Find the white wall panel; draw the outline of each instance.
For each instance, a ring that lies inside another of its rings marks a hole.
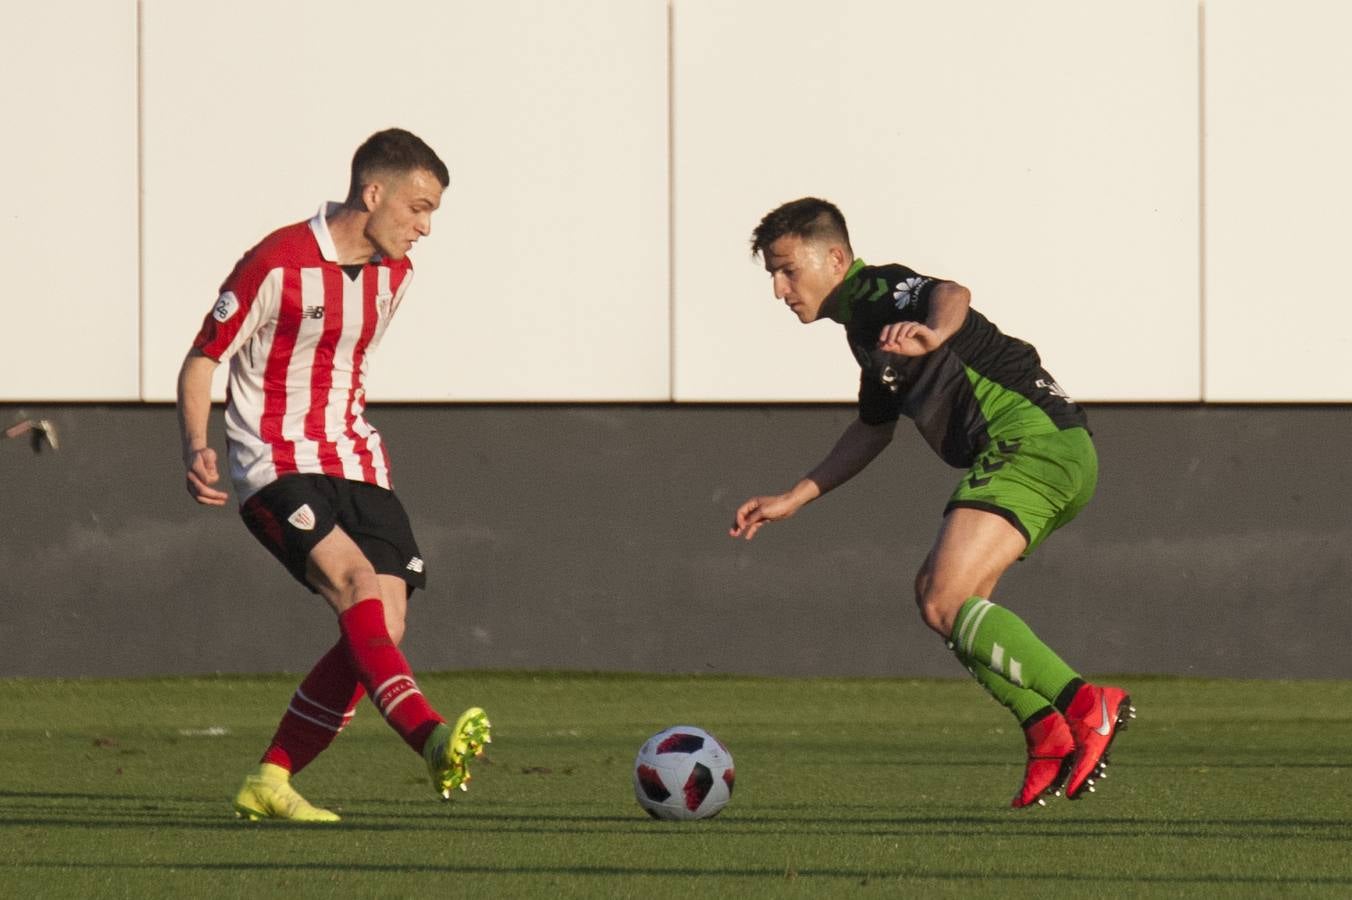
[[[76,0],[6,3],[0,33],[0,116],[5,126],[0,145],[0,167],[6,174],[7,194],[0,218],[0,238],[7,260],[3,309],[4,338],[0,361],[0,400],[134,400],[140,395],[137,260],[137,12],[134,0],[96,3]]]
[[[324,199],[342,199],[352,151],[371,132],[396,124],[422,135],[448,163],[452,180],[429,237],[413,250],[416,276],[411,293],[373,362],[372,400],[644,400],[670,397],[667,178],[667,9],[663,0],[566,0],[554,3],[392,0],[378,9],[350,0],[243,0],[226,4],[201,0],[144,0],[144,284],[147,398],[169,399],[180,360],[236,258],[269,230],[310,216]]]
[[[1346,273],[1352,234],[1352,42],[1352,6],[1335,0],[1293,0],[1280,4],[1212,0],[1205,5],[1206,235],[1205,394],[1212,401],[1352,401],[1352,284]]]
[[[1184,0],[1122,0],[1118,2],[966,0],[941,4],[916,0],[738,0],[674,0],[674,158],[675,396],[683,400],[839,400],[853,398],[858,377],[840,329],[826,322],[805,329],[773,298],[766,274],[748,259],[747,236],[763,214],[783,201],[814,194],[838,203],[848,218],[857,254],[872,262],[898,262],[969,285],[976,305],[1008,332],[1037,344],[1049,369],[1074,396],[1096,400],[1195,400],[1200,398],[1197,6]]]

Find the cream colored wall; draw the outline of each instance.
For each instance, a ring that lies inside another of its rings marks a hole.
[[[453,177],[429,238],[414,249],[414,285],[373,364],[369,395],[384,400],[667,400],[669,393],[666,4],[661,0],[569,0],[557,3],[402,0],[377,18],[355,3],[345,18],[333,2],[144,0],[144,78],[146,398],[169,399],[181,357],[237,257],[270,229],[311,216],[324,199],[342,199],[352,152],[369,133],[395,124],[426,138],[447,163]]]
[[[1335,0],[1291,0],[1280,4],[1209,0],[1205,6],[1206,122],[1206,396],[1215,401],[1352,401],[1352,282],[1347,273],[1352,247],[1352,6]]]
[[[136,7],[133,0],[46,0],[5,4],[0,39],[0,170],[5,173],[6,197],[0,208],[0,244],[5,271],[0,293],[0,398],[119,401],[139,399],[139,338],[137,175]]]
[[[1178,0],[1122,0],[1118,2],[965,0],[943,3],[846,0],[830,5],[769,0],[680,0],[675,9],[675,395],[684,400],[849,399],[856,393],[858,376],[838,328],[825,323],[804,329],[772,296],[766,274],[748,262],[747,236],[763,214],[783,201],[814,194],[838,203],[849,220],[856,253],[871,262],[902,262],[919,271],[960,281],[973,289],[973,303],[1009,333],[1033,342],[1060,383],[1076,397],[1115,400],[1196,400],[1199,394],[1197,51],[1196,7]],[[1149,366],[1141,364],[1144,321],[1149,321]],[[1161,306],[1172,310],[1167,329],[1156,325]]]
[[[415,252],[417,283],[375,363],[371,397],[390,400],[847,400],[856,381],[837,328],[803,328],[776,304],[745,243],[751,227],[773,205],[811,192],[837,201],[849,217],[859,254],[968,283],[977,305],[1009,332],[1034,342],[1061,383],[1082,400],[1352,401],[1347,365],[1351,303],[1339,263],[1352,197],[1352,114],[1345,100],[1352,12],[1335,0],[1298,0],[1278,6],[1229,0],[1045,0],[1041,2],[882,0],[582,0],[493,2],[393,0],[375,22],[364,6],[345,19],[334,1],[56,0],[12,9],[0,45],[0,112],[12,127],[0,150],[13,189],[0,229],[10,257],[0,395],[5,400],[170,400],[180,358],[235,258],[270,228],[304,218],[344,189],[351,150],[371,131],[397,123],[420,133],[443,153],[453,177],[432,237]]]

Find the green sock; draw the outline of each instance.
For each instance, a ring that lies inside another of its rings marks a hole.
[[[960,659],[964,656],[970,657],[1017,687],[1024,688],[1053,703],[1062,691],[1078,675],[1045,645],[1017,615],[982,598],[972,597],[961,608],[955,620],[951,640]]]
[[[1051,706],[1045,698],[1033,691],[1015,685],[1004,677],[972,657],[959,653],[955,650],[955,655],[979,683],[996,700],[1012,712],[1021,725],[1034,715]]]

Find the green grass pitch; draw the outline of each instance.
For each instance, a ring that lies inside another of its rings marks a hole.
[[[446,715],[477,703],[493,718],[496,736],[467,793],[448,805],[432,795],[422,764],[364,703],[353,725],[295,784],[310,800],[341,812],[343,822],[325,827],[234,820],[229,799],[265,745],[297,679],[290,677],[118,680],[0,680],[0,897],[683,897],[1190,897],[1352,896],[1352,682],[1260,682],[1125,678],[1141,715],[1119,739],[1103,789],[1082,800],[1017,813],[1006,807],[1022,771],[1022,739],[1011,718],[967,681],[453,673],[422,676],[423,690]],[[644,737],[672,724],[695,724],[715,732],[735,755],[738,777],[734,798],[720,818],[694,823],[652,822],[634,803],[630,779],[633,757]]]

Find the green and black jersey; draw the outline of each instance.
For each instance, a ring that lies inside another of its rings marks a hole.
[[[849,344],[861,368],[859,415],[866,424],[882,424],[905,416],[912,419],[925,440],[947,464],[968,469],[992,442],[1087,426],[1086,413],[1053,381],[1032,344],[1006,335],[975,309],[969,309],[964,325],[936,351],[918,358],[885,353],[876,347],[883,326],[897,321],[926,321],[930,311],[930,294],[942,280],[924,276],[900,264],[869,266],[857,259],[826,305],[835,320],[845,325]]]

